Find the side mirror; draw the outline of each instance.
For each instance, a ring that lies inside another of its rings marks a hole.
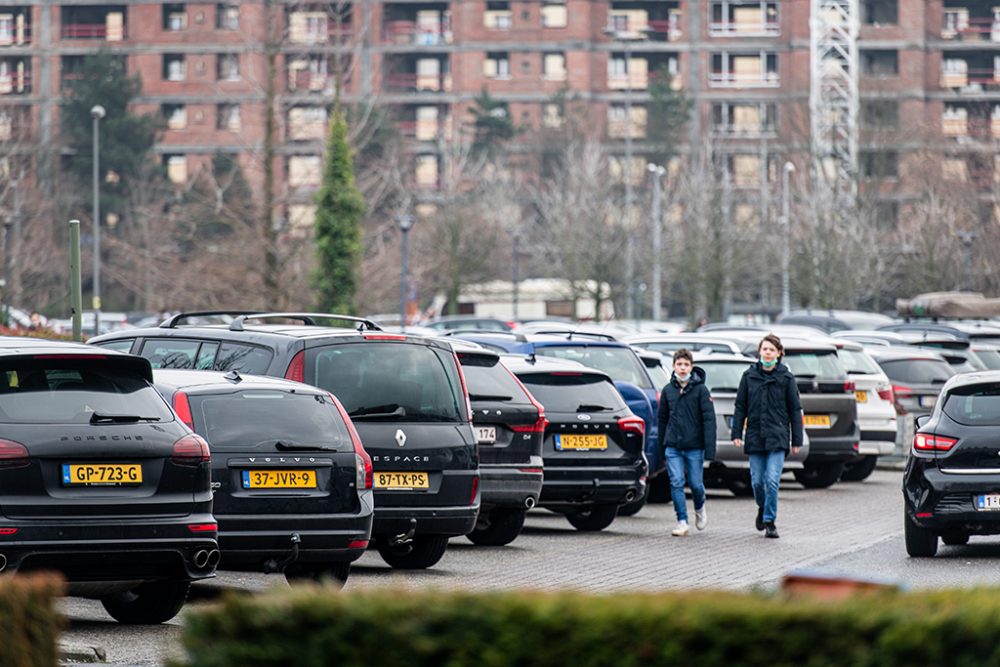
[[[930,419],[931,415],[925,414],[924,415],[920,415],[915,418],[915,424],[917,429],[919,429],[926,425]]]

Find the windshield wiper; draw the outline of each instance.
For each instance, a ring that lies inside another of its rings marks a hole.
[[[738,387],[715,387],[711,389],[714,392],[738,392]]]
[[[107,423],[134,423],[142,421],[160,421],[159,417],[153,417],[134,415],[106,414],[95,412],[91,415],[90,424]]]
[[[280,441],[276,441],[275,446],[277,449],[285,451],[336,451],[337,447],[320,444],[306,444],[288,443]]]
[[[375,419],[379,418],[390,417],[405,416],[406,412],[404,408],[396,404],[386,404],[388,405],[377,406],[366,408],[360,408],[353,412],[349,413],[350,417],[355,420]]]
[[[513,396],[501,395],[477,394],[470,394],[470,400],[479,401],[509,401],[513,399]]]
[[[608,411],[613,409],[613,408],[601,405],[593,404],[580,404],[576,409],[577,412],[593,412]]]

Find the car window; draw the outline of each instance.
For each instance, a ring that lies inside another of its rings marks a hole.
[[[951,390],[945,400],[943,407],[944,413],[956,422],[967,425],[985,425],[996,426],[1000,425],[1000,383],[986,383],[957,387]]]
[[[349,452],[353,447],[345,422],[329,396],[273,390],[246,390],[232,393],[189,397],[197,433],[204,436],[213,450],[274,451],[275,442],[280,442],[287,446],[308,445]]]
[[[1000,369],[1000,350],[990,349],[974,349],[975,354],[986,368],[992,370]]]
[[[195,368],[201,370],[212,370],[219,346],[218,342],[206,342],[202,343],[196,358]]]
[[[149,339],[144,342],[139,354],[149,360],[151,365],[155,369],[189,369],[194,368],[202,342],[196,340],[174,339]]]
[[[880,374],[881,370],[877,363],[866,353],[862,350],[856,350],[843,348],[837,352],[845,368],[849,374],[863,374],[867,375],[876,374]]]
[[[705,383],[711,392],[728,393],[736,393],[743,374],[752,362],[748,362],[700,361],[695,365],[705,372]]]
[[[94,344],[95,346],[120,352],[124,352],[126,353],[130,352],[135,340],[131,338],[126,339],[119,339],[95,343]]]
[[[315,385],[336,394],[354,420],[391,421],[465,421],[466,403],[453,353],[426,345],[402,343],[346,343],[318,349],[310,353],[311,376]]]
[[[465,357],[460,357],[471,401],[485,400],[508,401],[518,403],[530,403],[529,397],[519,384],[506,368],[495,359],[484,359],[480,357]]]
[[[219,348],[215,361],[214,370],[225,371],[230,371],[234,370],[246,374],[266,374],[267,370],[270,365],[273,355],[272,351],[263,347],[223,342]]]
[[[541,374],[519,374],[521,380],[532,394],[548,411],[559,412],[590,412],[617,411],[625,407],[624,402],[614,385],[605,378],[579,373]]]
[[[573,360],[608,374],[616,382],[628,382],[644,389],[654,389],[653,385],[643,364],[634,352],[626,347],[570,345],[547,345],[534,347],[537,355]]]
[[[650,376],[655,388],[659,391],[667,384],[670,382],[672,372],[664,367],[661,362],[651,366],[646,364],[646,369]]]
[[[131,417],[130,421],[159,422],[173,421],[173,414],[153,387],[140,374],[97,360],[37,359],[13,359],[0,364],[0,423],[89,424],[94,415]]]
[[[788,351],[782,360],[796,377],[823,379],[840,379],[846,375],[845,371],[834,351],[796,351]]]
[[[934,359],[900,359],[879,362],[881,367],[892,381],[907,384],[942,384],[957,373],[945,361]]]

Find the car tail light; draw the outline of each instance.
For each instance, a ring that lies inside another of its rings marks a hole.
[[[895,402],[895,398],[892,386],[881,386],[877,389],[877,393],[880,399],[891,402]]]
[[[353,540],[348,543],[348,549],[363,549],[367,548],[369,544],[369,540]]]
[[[17,442],[0,438],[0,468],[5,469],[14,469],[28,466],[30,461],[30,456],[25,446]]]
[[[514,425],[510,427],[512,431],[523,433],[544,433],[550,422],[546,417],[544,407],[531,393],[513,372],[504,366],[505,369],[510,375],[514,381],[522,390],[528,398],[531,403],[538,411],[538,418],[534,424],[524,425]]]
[[[188,524],[188,528],[190,532],[194,533],[217,532],[217,523],[203,523],[201,524]]]
[[[845,393],[852,393],[856,391],[856,386],[855,382],[851,381],[846,381],[844,384],[844,389]]]
[[[645,423],[641,418],[634,416],[629,417],[623,417],[618,420],[618,424],[621,431],[635,433],[641,436],[645,434]]]
[[[196,434],[189,434],[175,442],[173,446],[172,457],[173,463],[185,466],[196,466],[205,462],[209,462],[211,458],[208,443],[200,436]]]
[[[957,439],[932,434],[918,433],[914,435],[913,447],[916,451],[927,452],[944,452],[948,451],[957,443]]]
[[[479,489],[479,484],[480,482],[478,474],[473,477],[472,486],[469,503],[471,505],[475,504],[477,497]]]
[[[19,528],[9,527],[0,528],[0,536],[9,536],[14,535],[18,532]]]
[[[455,365],[459,374],[461,386],[467,411],[467,419],[470,424],[473,420],[472,408],[466,381],[458,355],[453,352],[453,357]]]
[[[173,408],[179,419],[189,428],[193,431],[194,429],[192,414],[188,397],[184,392],[179,391],[174,394],[173,401]]]
[[[917,513],[914,515],[918,518],[932,518],[934,513],[930,512],[923,512],[921,513]]]
[[[405,341],[407,336],[396,334],[363,334],[363,338],[367,340],[375,340],[398,341]]]
[[[369,489],[373,488],[373,468],[370,456],[364,448],[362,441],[346,410],[337,398],[333,394],[327,393],[338,410],[348,429],[356,459],[356,485],[359,490]]]
[[[892,385],[891,390],[896,398],[909,398],[913,396],[913,389],[910,387],[902,385]]]
[[[284,377],[289,380],[300,382],[304,382],[304,350],[301,350],[297,353],[296,353],[289,364]]]
[[[539,467],[531,467],[529,468],[518,468],[519,472],[527,474],[543,474],[543,468]]]

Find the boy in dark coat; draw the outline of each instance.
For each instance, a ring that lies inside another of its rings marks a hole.
[[[684,536],[689,534],[688,519],[684,489],[686,481],[691,490],[695,512],[695,526],[702,531],[707,525],[706,497],[703,479],[703,461],[714,459],[716,444],[716,416],[710,392],[704,381],[706,373],[700,368],[694,367],[692,354],[687,349],[679,349],[673,355],[673,374],[670,382],[663,388],[660,399],[658,419],[660,447],[665,453],[673,500],[678,522],[671,535]]]

